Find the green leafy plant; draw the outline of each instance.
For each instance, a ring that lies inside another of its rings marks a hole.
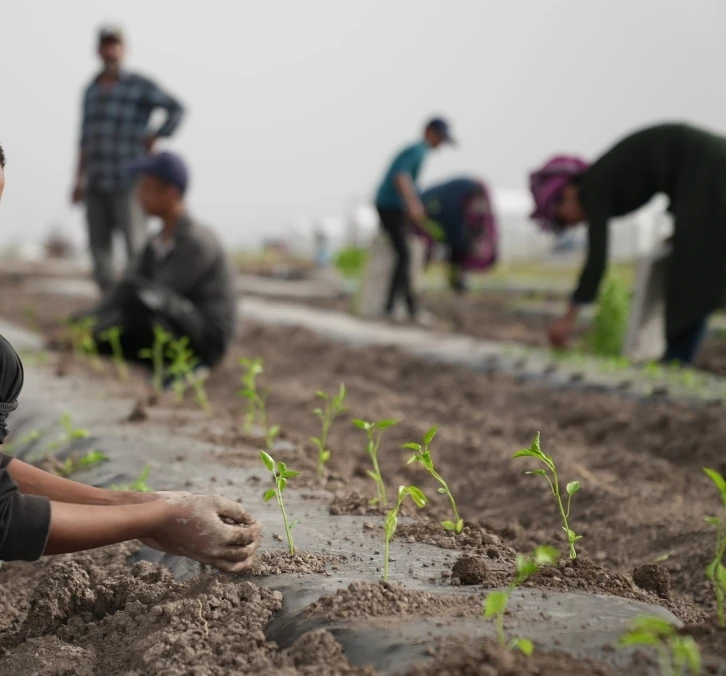
[[[172,386],[178,402],[182,402],[187,389],[191,387],[194,392],[196,402],[205,412],[210,413],[211,409],[204,385],[205,378],[194,371],[201,362],[195,355],[193,350],[190,346],[190,339],[186,335],[177,339],[168,340],[166,354],[170,361],[168,372],[173,377]]]
[[[266,430],[265,434],[265,438],[266,444],[268,449],[272,449],[274,445],[274,442],[280,432],[280,425],[274,425]]]
[[[75,440],[88,438],[90,434],[89,430],[84,428],[75,427],[73,423],[72,416],[66,412],[61,417],[59,421],[63,428],[63,433],[57,440],[48,444],[47,450],[52,451],[57,449],[66,444]]]
[[[80,358],[89,357],[92,367],[97,371],[103,371],[103,365],[100,359],[97,344],[94,337],[94,328],[96,324],[96,317],[89,316],[69,323],[68,327],[71,344],[75,355]]]
[[[404,445],[404,448],[415,451],[414,455],[409,459],[408,464],[418,463],[422,465],[441,486],[438,490],[439,494],[446,495],[449,499],[453,511],[454,517],[453,521],[448,520],[442,522],[443,528],[449,531],[453,531],[457,533],[461,533],[464,523],[458,512],[454,498],[446,482],[438,473],[435,469],[429,446],[433,440],[438,430],[438,425],[428,430],[425,435],[421,444],[415,443],[408,443]]]
[[[55,472],[58,476],[67,477],[77,472],[85,469],[89,469],[109,459],[103,452],[94,449],[89,451],[81,457],[74,455],[68,458],[61,464],[55,468]]]
[[[713,586],[716,598],[718,620],[720,627],[726,627],[726,615],[724,609],[724,600],[726,596],[726,566],[724,566],[724,558],[726,554],[726,481],[722,475],[713,469],[703,468],[705,472],[717,487],[722,501],[723,511],[721,517],[705,517],[706,521],[717,529],[715,549],[715,558],[707,565],[706,573]]]
[[[147,464],[139,477],[134,481],[128,484],[112,485],[111,490],[142,492],[144,493],[153,491],[152,490],[147,483],[151,468],[148,464]]]
[[[288,470],[284,462],[275,462],[271,456],[264,451],[260,451],[260,456],[266,468],[271,472],[275,484],[275,488],[268,489],[264,494],[263,498],[265,502],[269,502],[273,497],[276,498],[282,515],[289,548],[289,552],[291,555],[295,553],[295,549],[292,534],[292,530],[299,520],[289,523],[283,500],[283,493],[287,485],[288,480],[299,475],[299,472]]]
[[[672,624],[658,617],[642,616],[634,619],[629,631],[619,638],[618,645],[622,647],[653,647],[657,653],[659,668],[661,676],[681,676],[689,672],[694,675],[701,674],[701,657],[697,642],[690,636],[680,636]]]
[[[245,432],[250,432],[253,425],[257,424],[262,428],[268,447],[271,448],[275,438],[279,432],[279,426],[269,426],[266,406],[268,393],[266,389],[258,389],[257,378],[264,371],[262,358],[251,359],[243,358],[238,362],[243,369],[242,380],[242,387],[237,394],[247,399],[248,403],[244,418],[243,428]],[[270,434],[271,430],[275,433]]]
[[[590,339],[590,348],[597,356],[615,357],[621,354],[627,330],[630,310],[630,296],[628,286],[615,275],[610,274],[605,279],[597,302]]]
[[[362,420],[354,420],[353,423],[357,428],[365,431],[367,436],[367,452],[371,459],[373,466],[373,470],[367,472],[376,484],[377,496],[369,502],[371,505],[378,504],[383,507],[387,507],[388,503],[385,485],[382,478],[377,457],[382,435],[385,430],[399,422],[398,420],[390,419],[377,422],[369,422]]]
[[[579,490],[580,486],[578,481],[569,482],[566,486],[566,491],[568,496],[566,509],[563,505],[558,476],[553,458],[544,453],[540,446],[540,436],[538,432],[530,448],[518,451],[513,457],[532,457],[543,463],[547,469],[539,469],[526,472],[526,474],[541,475],[546,478],[555,497],[563,523],[563,529],[566,534],[569,545],[569,553],[570,559],[576,559],[575,542],[583,538],[570,529],[568,521],[570,515],[571,501],[574,494]]]
[[[161,392],[163,389],[165,370],[165,352],[168,345],[172,339],[172,335],[157,324],[153,325],[154,341],[152,347],[143,349],[139,353],[139,357],[151,361],[153,369],[153,374],[152,381],[153,387],[156,392]]]
[[[318,477],[322,479],[325,471],[325,465],[329,460],[331,456],[331,452],[328,446],[328,437],[330,429],[335,418],[346,410],[345,402],[346,396],[345,386],[341,383],[339,388],[338,394],[332,397],[322,391],[316,392],[316,396],[324,402],[324,406],[315,408],[313,412],[320,419],[322,429],[320,437],[311,436],[310,440],[316,447],[318,451],[318,460],[317,473]]]
[[[516,559],[515,576],[505,590],[491,592],[487,595],[484,606],[484,618],[489,619],[494,618],[499,642],[503,647],[507,645],[504,629],[504,617],[512,592],[521,585],[544,565],[554,565],[560,556],[558,551],[548,546],[539,546],[530,556],[518,555]],[[513,638],[508,645],[509,649],[516,648],[529,657],[535,648],[530,640],[521,638]]]
[[[112,352],[112,360],[116,367],[118,376],[121,381],[126,381],[128,378],[128,366],[125,359],[123,349],[121,342],[121,336],[124,330],[119,326],[113,326],[100,333],[98,338],[110,344]]]
[[[357,278],[361,276],[365,267],[368,254],[367,249],[354,247],[350,247],[342,250],[337,254],[335,261],[335,265],[345,278]]]
[[[414,486],[399,486],[397,501],[395,507],[388,512],[385,518],[385,540],[384,563],[384,570],[383,579],[387,581],[389,572],[389,562],[390,542],[397,528],[399,511],[406,497],[410,496],[415,505],[419,508],[423,507],[427,502],[427,498],[420,489]]]

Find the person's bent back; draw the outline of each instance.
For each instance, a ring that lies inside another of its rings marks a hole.
[[[121,343],[126,359],[139,359],[139,353],[154,343],[154,328],[158,326],[177,338],[187,337],[196,357],[205,365],[212,367],[222,360],[234,336],[235,329],[236,299],[232,266],[216,234],[210,229],[201,225],[187,213],[184,198],[188,182],[188,171],[182,159],[172,153],[159,153],[132,165],[130,169],[140,175],[138,194],[141,203],[147,213],[159,217],[163,224],[161,231],[150,238],[126,278],[109,292],[98,307],[85,315],[95,317],[94,334],[102,351],[109,351],[109,345],[103,342],[104,332],[115,325],[122,328]]]

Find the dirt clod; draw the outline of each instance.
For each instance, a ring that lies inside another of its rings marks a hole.
[[[346,560],[346,557],[337,555],[327,555],[298,552],[291,556],[288,552],[264,551],[258,554],[254,563],[246,575],[251,576],[258,576],[288,574],[321,574],[326,572],[326,565],[334,563],[339,563]]]
[[[661,598],[666,599],[670,597],[670,572],[665,568],[656,564],[646,564],[636,567],[633,571],[633,582],[640,588],[652,592]]]
[[[128,422],[141,422],[147,420],[149,416],[143,401],[141,400],[137,400],[136,404],[130,413],[127,419]]]
[[[455,562],[452,568],[452,578],[459,578],[461,585],[477,585],[485,583],[489,577],[489,570],[486,564],[482,558],[478,556],[468,554],[464,554]]]

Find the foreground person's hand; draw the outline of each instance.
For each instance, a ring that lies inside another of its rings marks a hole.
[[[148,544],[165,552],[187,557],[212,566],[225,572],[238,573],[250,567],[254,560],[254,554],[261,542],[260,527],[239,504],[216,495],[181,495],[177,497],[168,496],[163,499],[165,506],[165,518],[155,526],[147,539]]]
[[[550,327],[548,332],[548,336],[551,346],[558,349],[562,349],[566,348],[570,338],[575,328],[577,316],[575,308],[571,308],[564,316],[554,322]]]

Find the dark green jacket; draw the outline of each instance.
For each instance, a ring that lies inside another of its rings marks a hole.
[[[673,250],[666,294],[666,331],[672,336],[726,303],[726,138],[683,124],[663,124],[639,131],[622,140],[595,162],[580,180],[581,199],[589,224],[588,235],[589,243],[587,260],[573,298],[574,303],[588,303],[595,300],[606,266],[608,243],[608,220],[637,210],[658,193],[665,193],[670,200],[669,208],[675,219]]]

